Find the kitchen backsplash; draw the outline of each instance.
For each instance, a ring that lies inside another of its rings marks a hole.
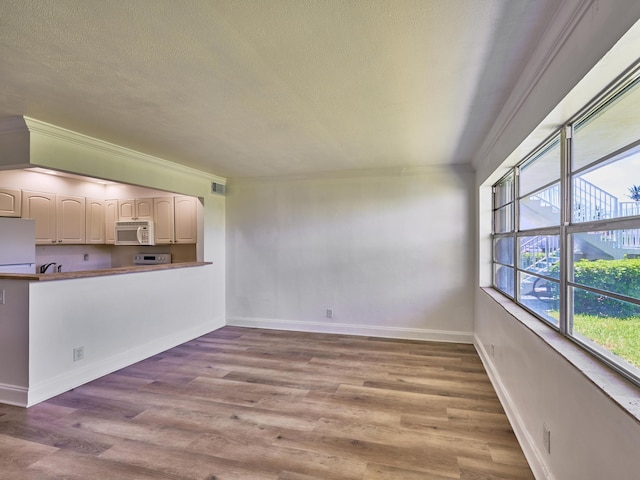
[[[40,273],[40,266],[56,262],[55,267],[62,265],[61,272],[67,272],[114,268],[114,267],[133,266],[133,255],[141,253],[171,253],[173,263],[196,261],[196,246],[191,244],[183,245],[168,245],[145,247],[139,246],[89,245],[36,245],[36,273]],[[53,273],[55,268],[51,267],[46,272]]]
[[[107,269],[112,267],[111,260],[113,245],[58,245],[52,246],[44,245],[42,246],[36,246],[36,272],[40,272],[40,266],[55,262],[57,266],[61,265],[61,272],[93,270],[98,269]],[[53,272],[53,268],[49,267],[48,272]]]

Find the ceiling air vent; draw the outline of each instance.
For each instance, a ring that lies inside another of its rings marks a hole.
[[[211,184],[211,192],[215,194],[224,195],[225,195],[226,191],[226,189],[225,185],[213,182]]]

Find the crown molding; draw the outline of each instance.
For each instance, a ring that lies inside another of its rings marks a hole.
[[[86,149],[102,152],[111,155],[146,163],[151,167],[158,167],[186,174],[192,176],[205,176],[211,180],[221,184],[226,184],[227,179],[222,177],[150,155],[114,144],[92,137],[25,116],[24,121],[29,131],[32,133],[82,147]]]
[[[219,176],[127,148],[57,126],[26,116],[9,117],[0,121],[0,135],[27,133],[60,144],[60,143],[79,147],[89,152],[93,151],[124,159],[132,160],[152,168],[159,168],[194,177],[204,177],[219,184],[226,185],[227,179]],[[24,163],[32,163],[32,158],[27,158]]]
[[[497,143],[505,133],[508,126],[521,111],[523,107],[540,81],[574,32],[586,13],[592,6],[595,0],[580,0],[577,4],[573,2],[558,2],[557,8],[552,17],[554,21],[549,24],[543,33],[536,49],[521,74],[515,88],[511,93],[483,143],[480,149],[480,154],[474,159],[473,164],[476,168],[485,161]]]

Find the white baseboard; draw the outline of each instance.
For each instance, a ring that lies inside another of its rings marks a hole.
[[[22,407],[26,407],[28,399],[28,390],[26,387],[22,387],[14,385],[4,384],[0,384],[0,403],[10,405]]]
[[[473,332],[465,332],[410,328],[336,323],[298,321],[277,319],[270,319],[251,317],[227,317],[227,325],[232,326],[271,329],[308,332],[315,333],[327,333],[402,339],[473,344]]]
[[[161,338],[155,339],[139,347],[115,354],[99,361],[94,362],[73,371],[59,375],[38,384],[30,386],[28,390],[28,401],[20,406],[31,406],[118,370],[126,367],[210,332],[224,324],[220,321],[209,321]]]
[[[474,345],[487,372],[491,382],[498,396],[521,447],[534,475],[537,480],[554,480],[545,463],[542,454],[537,447],[519,412],[516,404],[512,401],[509,393],[502,382],[498,373],[490,357],[477,337],[475,337]]]

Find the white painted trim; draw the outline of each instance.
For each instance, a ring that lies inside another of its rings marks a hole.
[[[136,151],[89,136],[72,131],[25,116],[23,117],[25,125],[29,132],[71,144],[75,144],[91,150],[105,152],[111,155],[134,160],[149,164],[149,168],[155,167],[167,170],[177,171],[191,176],[202,177],[203,175],[219,184],[226,185],[227,179],[222,177],[198,170],[173,162]],[[7,128],[15,130],[16,119],[12,119]]]
[[[101,377],[114,372],[206,334],[216,329],[214,325],[222,325],[221,319],[207,321],[191,328],[158,339],[130,350],[116,354],[99,362],[94,362],[75,370],[59,375],[37,385],[31,386],[28,391],[28,401],[19,406],[31,406]]]
[[[299,321],[295,320],[273,319],[250,317],[227,317],[227,325],[231,326],[270,329],[319,333],[341,334],[387,338],[418,340],[473,344],[473,332],[465,332],[410,328],[337,323]]]
[[[534,475],[537,480],[554,480],[545,462],[542,454],[537,447],[525,425],[517,406],[512,400],[507,390],[503,384],[487,352],[484,348],[481,341],[474,335],[474,345],[487,372],[491,382],[497,394],[524,454]]]
[[[449,173],[453,171],[462,174],[470,174],[474,173],[473,167],[469,164],[457,163],[459,164],[437,165],[411,166],[399,167],[376,168],[354,169],[336,171],[318,172],[310,174],[300,174],[282,175],[275,177],[271,176],[251,177],[243,177],[239,179],[243,183],[265,183],[284,182],[289,181],[293,182],[298,181],[322,179],[333,179],[337,180],[354,178],[375,177],[392,177],[409,176],[432,175],[442,173]]]
[[[28,393],[27,388],[14,385],[4,384],[0,384],[0,404],[4,404],[22,407],[24,407],[27,405]]]
[[[594,0],[580,0],[577,4],[569,2],[559,2],[557,9],[553,16],[553,21],[547,28],[541,37],[537,47],[527,63],[514,89],[505,103],[505,107],[503,108],[482,145],[478,155],[473,163],[476,166],[487,158],[497,142],[503,135],[507,127],[520,112],[523,106],[550,66],[573,33],[577,26],[591,6]]]

